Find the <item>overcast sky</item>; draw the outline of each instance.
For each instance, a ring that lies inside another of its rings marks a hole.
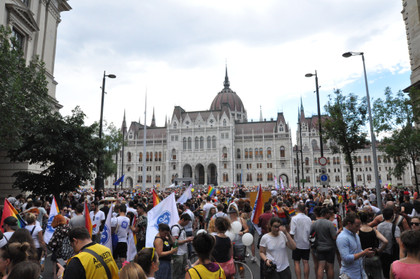
[[[145,94],[147,90],[147,124],[150,124],[151,116],[154,107],[158,126],[164,126],[165,116],[171,117],[175,104],[189,111],[208,110],[215,96],[223,89],[226,62],[232,91],[236,92],[243,101],[249,119],[259,120],[261,105],[264,119],[276,118],[277,112],[283,112],[295,135],[298,107],[302,97],[306,115],[317,114],[314,78],[306,78],[305,73],[318,71],[322,108],[335,87],[346,93],[353,92],[365,97],[365,90],[361,57],[342,58],[342,53],[349,51],[364,51],[371,97],[381,97],[387,85],[395,92],[410,85],[410,68],[404,22],[401,14],[402,2],[393,0],[298,0],[294,1],[276,0],[253,1],[249,0],[122,0],[70,0],[72,10],[61,14],[62,19],[58,29],[55,77],[58,83],[56,97],[63,106],[62,114],[68,115],[75,106],[80,106],[87,115],[86,124],[99,120],[103,71],[117,75],[117,79],[107,79],[104,109],[104,119],[120,127],[125,109],[128,125],[132,121],[144,121]]]

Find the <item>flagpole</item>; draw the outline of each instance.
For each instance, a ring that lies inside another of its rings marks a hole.
[[[145,98],[145,102],[144,119],[144,126],[143,145],[143,152],[144,156],[143,165],[143,179],[142,183],[143,187],[142,187],[144,192],[146,189],[146,157],[147,159],[146,152],[146,119],[147,101],[147,90],[146,88]]]

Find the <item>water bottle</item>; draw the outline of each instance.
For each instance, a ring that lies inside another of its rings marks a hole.
[[[40,261],[40,265],[43,266],[45,262],[45,257],[46,256],[42,257]]]

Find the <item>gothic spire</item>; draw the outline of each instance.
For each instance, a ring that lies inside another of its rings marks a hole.
[[[230,87],[230,83],[228,78],[227,65],[226,66],[225,78],[224,83],[224,88],[226,88],[226,89]]]
[[[260,104],[260,120],[262,123],[263,119],[262,111],[262,107]]]
[[[153,107],[153,112],[152,116],[151,127],[156,127],[155,118],[155,110]]]

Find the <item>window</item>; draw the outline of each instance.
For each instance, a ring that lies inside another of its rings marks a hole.
[[[283,158],[285,157],[285,148],[286,147],[282,146],[280,148],[280,157]]]
[[[246,181],[248,182],[252,182],[252,174],[251,173],[247,173],[247,176]]]
[[[176,150],[174,149],[172,149],[172,160],[176,160]]]
[[[155,179],[155,183],[160,183],[160,175],[156,175]]]
[[[258,157],[258,148],[255,148],[255,159],[259,158]]]
[[[211,138],[209,135],[207,138],[207,149],[211,149]]]
[[[228,164],[224,163],[224,169],[227,169],[227,165]]]
[[[151,175],[147,175],[146,178],[146,183],[151,183]]]
[[[279,132],[283,132],[284,130],[284,128],[282,124],[279,126]]]
[[[204,138],[202,135],[200,138],[200,150],[203,150],[204,148]]]
[[[143,155],[141,151],[139,154],[139,162],[142,162],[143,158]]]
[[[21,0],[23,4],[24,4],[29,7],[29,0]]]
[[[222,159],[227,159],[228,157],[228,151],[226,147],[223,147],[222,152]]]
[[[212,139],[212,148],[215,149],[216,147],[216,136],[213,136]]]
[[[187,148],[187,140],[184,136],[183,141],[183,150],[186,150]]]
[[[236,151],[236,157],[237,159],[241,159],[241,151],[242,150],[238,149]]]
[[[195,137],[195,145],[194,143],[195,150],[198,150],[199,148],[199,138],[197,137]]]
[[[257,173],[257,182],[259,182],[263,181],[263,178],[261,177],[263,177],[262,174],[263,173]]]
[[[267,163],[267,168],[272,168],[272,163]]]
[[[263,148],[260,148],[259,151],[259,158],[262,159],[263,159]]]
[[[16,51],[18,49],[23,50],[24,46],[25,38],[25,36],[14,28],[12,30],[12,37],[14,38],[13,47]]]
[[[306,179],[305,179],[307,183],[310,183],[310,176],[306,176]]]
[[[371,174],[367,174],[367,180],[370,182],[372,179]]]
[[[378,163],[381,163],[381,156],[378,156]]]
[[[248,159],[248,150],[246,147],[245,152],[245,159]],[[239,150],[239,149],[238,148],[238,150]],[[251,150],[251,152],[252,152],[252,151]]]
[[[138,181],[137,179],[138,183],[142,183],[143,181],[142,177],[140,174],[138,177]]]
[[[127,155],[127,161],[130,162],[131,162],[131,152],[128,152]]]
[[[271,159],[271,149],[269,146],[267,149],[267,159]]]
[[[155,152],[155,161],[158,161],[159,157],[159,153],[157,152]]]
[[[190,136],[188,139],[188,150],[191,150],[192,148],[192,139]]]
[[[228,180],[228,174],[227,173],[223,173],[223,182],[228,182],[229,178]]]
[[[340,182],[340,176],[336,175],[335,178],[335,182]]]
[[[227,122],[225,118],[223,121],[223,126],[226,127],[227,126]]]
[[[159,159],[158,157],[159,161],[162,161],[162,152],[159,152]]]
[[[268,173],[267,176],[267,181],[273,181],[273,174],[272,173]]]
[[[309,159],[307,156],[305,159],[305,165],[308,166],[309,166]]]
[[[238,181],[242,183],[242,178],[240,173],[237,173],[236,181]]]

